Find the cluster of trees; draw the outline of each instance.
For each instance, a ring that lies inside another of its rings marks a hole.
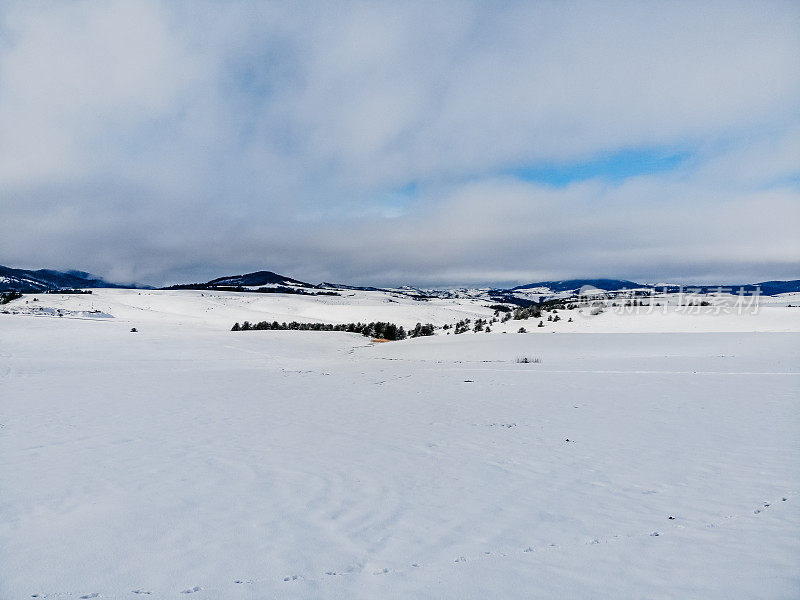
[[[18,291],[9,291],[0,293],[0,305],[8,303],[14,300],[22,297],[22,294]]]
[[[541,307],[537,305],[533,305],[525,308],[519,308],[514,310],[512,319],[517,320],[525,320],[529,318],[541,318]]]
[[[430,324],[425,324],[417,323],[415,327],[408,333],[409,337],[413,337],[433,336],[435,329],[434,325]]]
[[[552,300],[548,300],[541,303],[540,304],[541,309],[545,311],[553,310],[558,309],[563,310],[576,308],[577,304],[568,302],[563,299],[554,299]]]
[[[482,331],[488,333],[492,332],[490,326],[498,321],[496,317],[489,320],[479,318],[475,321],[473,331],[477,333]]]
[[[457,335],[469,331],[470,327],[471,319],[468,318],[457,322],[453,327],[446,323],[443,327],[444,330],[448,330],[452,327],[454,331],[452,332]]]
[[[353,333],[358,333],[365,336],[377,339],[384,339],[393,341],[406,339],[408,337],[416,337],[433,335],[435,328],[432,324],[425,324],[417,323],[414,329],[406,332],[404,328],[393,323],[381,322],[338,324],[287,322],[280,323],[276,321],[271,322],[263,321],[256,323],[245,321],[240,325],[237,321],[232,327],[232,331],[267,330],[292,330],[315,331],[337,331]]]
[[[92,290],[78,289],[71,289],[63,288],[61,289],[47,290],[43,293],[52,294],[92,294]]]
[[[512,318],[515,320],[525,320],[529,318],[541,318],[544,312],[549,312],[553,314],[548,316],[548,321],[557,321],[561,319],[557,314],[559,310],[573,310],[579,307],[574,303],[569,303],[562,300],[553,300],[515,309],[512,313],[504,315],[502,321],[505,322]]]
[[[494,305],[487,306],[495,311],[495,316],[498,316],[500,312],[504,313],[508,313],[512,311],[511,307],[501,304],[494,304]]]
[[[489,295],[490,299],[496,302],[501,302],[507,305],[512,305],[525,308],[532,305],[537,304],[535,301],[518,297],[512,294],[506,293],[490,293]],[[492,306],[492,308],[496,308],[496,306]]]
[[[453,333],[457,335],[467,332],[471,330],[474,332],[491,332],[491,325],[499,321],[496,317],[488,320],[480,318],[475,320],[474,323],[468,318],[459,321],[454,325],[445,324],[441,329],[446,330],[453,329]],[[504,322],[509,319],[504,318]],[[510,320],[510,313],[508,317]]]

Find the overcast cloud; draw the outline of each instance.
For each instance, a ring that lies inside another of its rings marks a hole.
[[[800,6],[797,2],[554,3],[512,2],[363,3],[167,2],[126,0],[117,2],[3,2],[0,11],[0,264],[18,267],[80,268],[114,280],[164,284],[266,269],[313,281],[439,284],[509,283],[579,276],[610,276],[648,281],[737,282],[800,277]]]

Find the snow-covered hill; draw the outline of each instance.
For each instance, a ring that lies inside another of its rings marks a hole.
[[[406,327],[413,326],[418,322],[442,325],[468,318],[490,318],[494,311],[475,301],[434,299],[423,301],[414,300],[401,293],[387,292],[349,291],[337,296],[319,296],[288,294],[264,294],[199,290],[94,290],[91,295],[65,295],[54,294],[27,296],[0,307],[0,314],[4,310],[10,313],[43,314],[45,309],[59,310],[67,317],[72,313],[96,310],[113,316],[117,320],[139,325],[152,324],[188,325],[221,330],[230,329],[234,322],[287,321],[334,323],[389,321]]]
[[[741,297],[730,294],[701,297],[709,306],[700,306],[700,297],[673,294],[657,295],[648,306],[626,306],[626,300],[604,299],[602,311],[595,308],[600,301],[568,304],[574,308],[543,312],[541,318],[510,319],[514,312],[497,311],[498,304],[488,299],[461,297],[440,298],[420,297],[399,291],[342,290],[338,296],[285,294],[262,294],[208,290],[154,290],[96,289],[86,295],[60,294],[29,294],[0,307],[0,317],[8,318],[22,314],[67,318],[112,318],[140,328],[147,325],[181,325],[223,330],[229,329],[235,322],[284,321],[331,323],[386,321],[409,328],[418,323],[430,323],[438,327],[435,335],[453,335],[453,325],[468,320],[466,335],[494,335],[517,332],[522,327],[530,334],[557,333],[780,331],[800,331],[800,293],[766,297]],[[491,330],[473,333],[478,318]],[[506,305],[505,310],[511,311],[515,305]]]

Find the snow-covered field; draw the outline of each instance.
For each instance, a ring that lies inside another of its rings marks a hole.
[[[18,314],[0,314],[0,598],[260,599],[273,598],[800,598],[800,311],[775,298],[753,315],[653,311],[649,314],[584,314],[538,329],[532,321],[493,325],[493,333],[446,335],[376,345],[356,334],[285,331],[229,332],[233,321],[281,320],[430,322],[438,325],[493,315],[483,302],[455,298],[419,302],[386,292],[320,297],[185,291],[96,290],[92,295],[24,297],[0,308]],[[520,357],[541,358],[541,363],[518,364]],[[511,334],[523,323],[530,334]]]

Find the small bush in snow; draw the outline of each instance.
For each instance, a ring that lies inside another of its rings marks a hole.
[[[516,363],[521,364],[537,364],[542,362],[540,357],[516,357]]]

